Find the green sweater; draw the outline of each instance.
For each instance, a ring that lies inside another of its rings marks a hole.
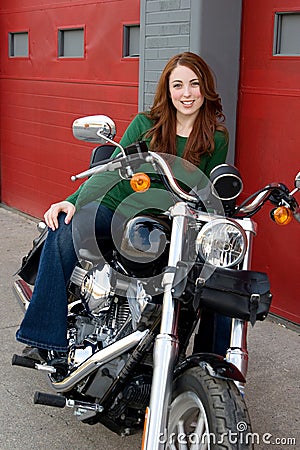
[[[119,171],[113,171],[94,175],[81,185],[78,190],[65,199],[75,205],[77,209],[86,204],[92,201],[97,201],[106,206],[112,210],[118,210],[125,216],[130,217],[146,210],[154,212],[162,212],[169,208],[174,202],[173,195],[166,191],[162,183],[158,180],[153,183],[148,191],[144,192],[134,192],[131,187],[129,181],[121,178]],[[177,158],[171,164],[172,170],[181,186],[189,186],[189,190],[196,186],[200,187],[206,184],[206,178],[214,167],[225,162],[228,149],[228,144],[225,134],[217,130],[214,135],[215,143],[215,149],[212,155],[202,155],[199,167],[200,171],[186,170],[183,166],[181,158],[187,141],[186,137],[177,136]],[[140,140],[144,140],[149,145],[150,139],[145,139],[144,135],[152,126],[152,121],[143,114],[138,114],[130,124],[126,130],[120,142],[124,148],[131,144]],[[155,174],[153,167],[149,164],[144,163],[138,170],[148,173],[153,178]],[[117,148],[112,156],[114,157],[121,151]]]

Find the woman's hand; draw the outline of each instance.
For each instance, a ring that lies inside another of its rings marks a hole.
[[[71,220],[76,210],[75,206],[71,203],[67,201],[62,201],[51,205],[49,209],[45,212],[44,217],[46,223],[54,232],[58,227],[58,216],[60,212],[62,212],[66,213],[65,222],[66,224],[70,223]]]

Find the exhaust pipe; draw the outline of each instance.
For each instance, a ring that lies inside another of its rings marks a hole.
[[[24,280],[20,279],[19,279],[14,282],[13,286],[13,290],[22,308],[22,309],[26,311],[29,305],[31,299],[32,293],[32,291],[30,287]]]
[[[136,331],[116,342],[95,353],[85,361],[72,373],[63,380],[61,381],[55,381],[51,378],[51,384],[56,392],[65,392],[69,391],[84,378],[88,376],[102,365],[112,360],[133,348],[149,333],[149,330],[140,331],[136,330]]]

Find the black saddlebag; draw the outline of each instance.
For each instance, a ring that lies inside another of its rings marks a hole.
[[[258,320],[262,321],[267,317],[270,307],[272,299],[272,295],[270,291],[270,285],[268,277],[266,273],[247,270],[237,270],[226,268],[213,268],[209,266],[201,264],[196,264],[192,269],[189,275],[189,281],[193,280],[194,289],[193,298],[193,304],[196,309],[199,307],[208,309],[223,315],[248,321],[253,325]]]
[[[34,239],[32,248],[27,255],[22,258],[22,264],[20,268],[15,274],[18,275],[25,281],[29,284],[34,285],[36,278],[40,259],[41,253],[48,231],[48,227],[46,227],[37,238]]]

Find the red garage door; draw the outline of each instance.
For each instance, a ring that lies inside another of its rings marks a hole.
[[[72,137],[71,126],[74,119],[82,115],[107,114],[116,120],[119,138],[132,117],[137,112],[138,94],[138,58],[131,55],[129,44],[126,40],[139,22],[139,0],[78,1],[74,3],[58,0],[53,3],[40,0],[30,0],[23,2],[12,0],[2,0],[0,8],[1,58],[0,90],[1,122],[1,166],[2,202],[39,218],[51,202],[64,198],[77,187],[70,182],[70,175],[87,167],[90,152],[86,144],[81,143]]]
[[[237,142],[237,164],[243,175],[247,193],[253,192],[269,182],[276,181],[282,182],[291,187],[296,173],[300,170],[300,46],[300,0],[290,0],[283,1],[272,0],[245,0],[243,7],[241,69]],[[300,226],[296,221],[285,227],[280,227],[271,222],[266,208],[255,217],[259,225],[254,252],[254,269],[267,271],[270,275],[274,296],[272,312],[300,324],[300,304],[299,300],[300,284]]]

